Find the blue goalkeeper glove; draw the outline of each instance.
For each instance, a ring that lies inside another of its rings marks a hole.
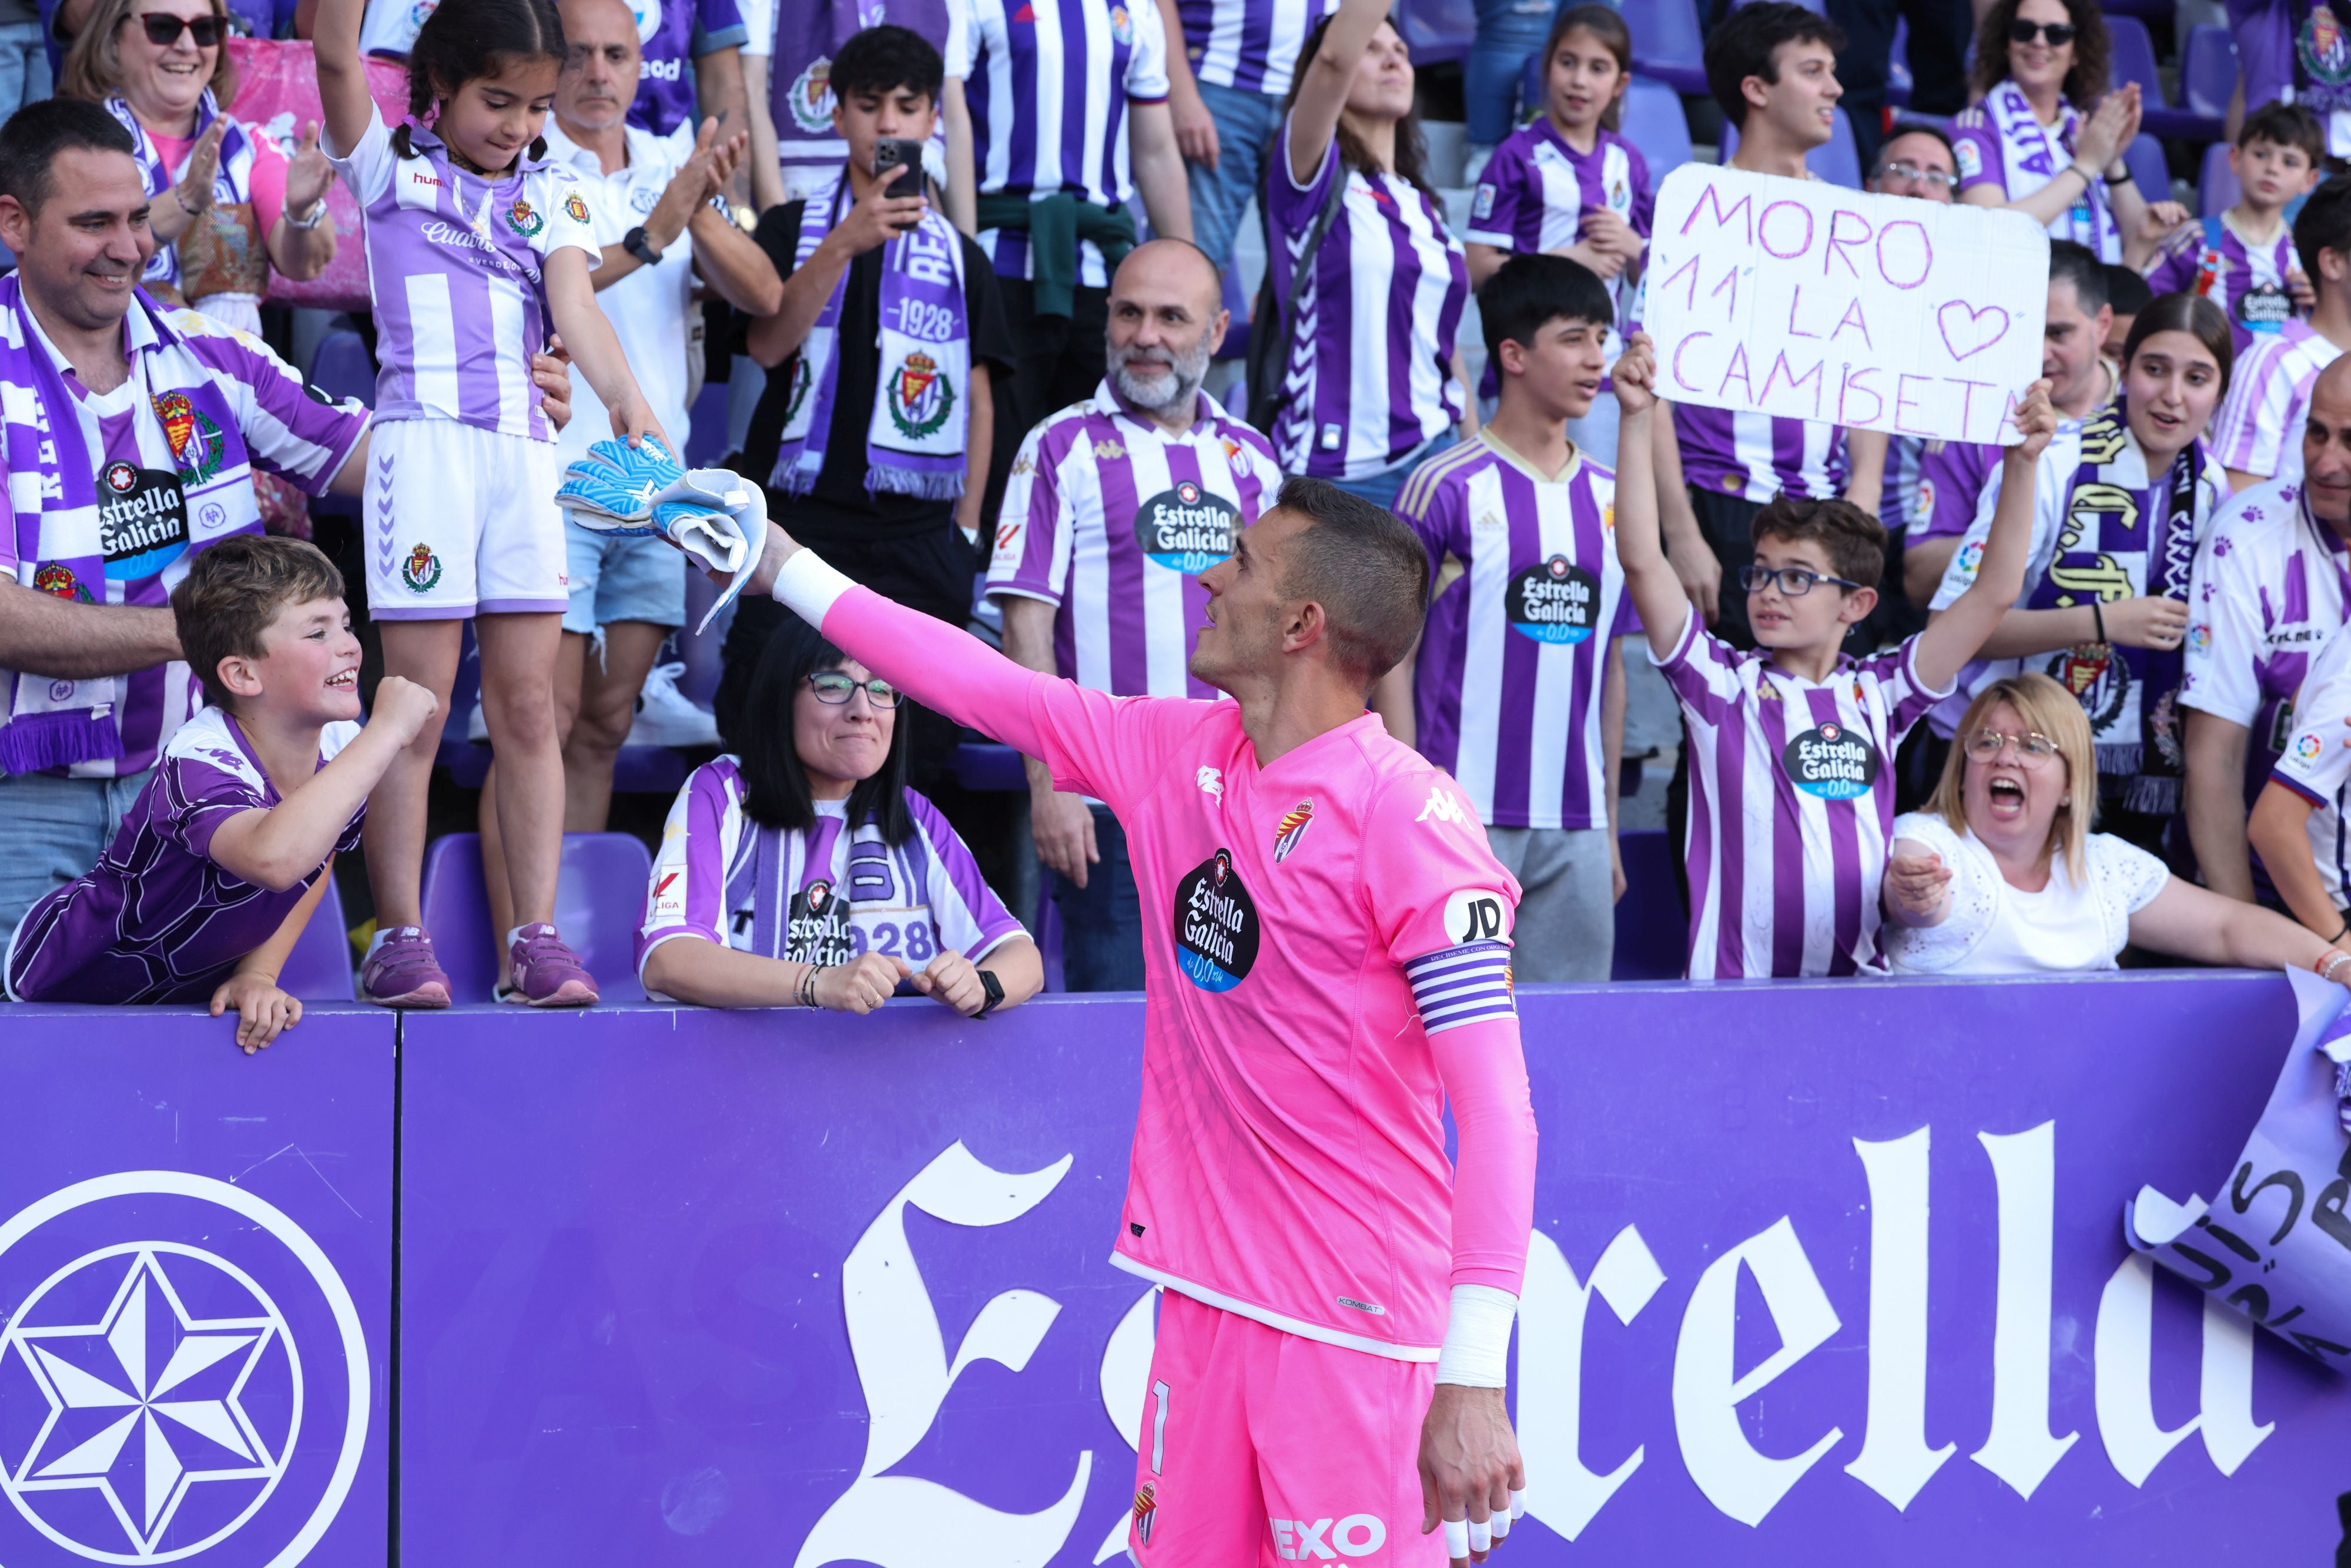
[[[684,471],[677,460],[657,438],[648,435],[635,448],[616,438],[593,443],[587,456],[569,465],[556,497],[558,504],[583,526],[602,533],[649,534],[660,531],[651,524],[655,497],[680,480]]]

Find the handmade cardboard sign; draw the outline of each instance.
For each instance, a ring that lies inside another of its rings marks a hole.
[[[2011,444],[2021,439],[2010,413],[2040,372],[2049,257],[2047,232],[2019,213],[1858,193],[1830,184],[1692,163],[1670,172],[1658,193],[1643,314],[1659,359],[1659,392],[1675,401],[1944,440]]]

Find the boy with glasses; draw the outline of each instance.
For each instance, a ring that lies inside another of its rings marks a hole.
[[[1872,515],[1843,500],[1776,497],[1756,514],[1752,560],[1739,573],[1756,648],[1742,653],[1703,628],[1660,549],[1657,485],[1650,439],[1656,361],[1646,335],[1636,335],[1614,372],[1624,421],[1616,497],[1616,549],[1653,655],[1680,700],[1692,779],[1686,845],[1690,911],[1690,978],[1788,977],[1885,972],[1876,938],[1894,812],[1893,753],[1908,729],[1947,694],[2022,586],[2038,458],[2058,426],[2047,381],[2034,382],[2013,418],[2023,439],[2002,457],[2004,483],[1976,582],[1927,628],[1889,653],[1858,661],[1842,653],[1846,632],[1876,606],[1886,531]]]

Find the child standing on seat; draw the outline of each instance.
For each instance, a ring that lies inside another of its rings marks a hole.
[[[1546,113],[1499,143],[1481,174],[1466,237],[1468,265],[1473,287],[1481,287],[1510,255],[1559,254],[1582,263],[1608,285],[1613,312],[1604,359],[1612,364],[1624,347],[1622,330],[1629,327],[1653,216],[1647,169],[1642,154],[1617,129],[1629,80],[1632,47],[1628,27],[1615,8],[1587,3],[1561,9],[1543,51],[1549,96]],[[1594,401],[1591,413],[1570,423],[1569,438],[1603,465],[1615,462],[1615,403],[1604,395]],[[1499,392],[1495,373],[1489,367],[1481,396]]]
[[[545,162],[541,134],[567,50],[558,11],[548,0],[466,0],[434,11],[411,50],[411,114],[390,131],[368,92],[358,44],[363,0],[320,0],[314,38],[329,152],[364,211],[381,370],[365,523],[369,610],[381,630],[386,670],[429,687],[445,710],[459,658],[461,622],[473,617],[480,650],[484,712],[502,773],[497,810],[517,925],[507,936],[509,998],[539,1007],[593,1003],[595,984],[551,925],[561,844],[563,783],[553,708],[553,674],[568,594],[553,434],[531,389],[529,357],[557,332],[610,413],[615,435],[664,439],[594,298],[590,270],[601,261],[588,204],[569,171]],[[439,735],[422,732],[385,775],[371,803],[365,841],[380,928],[361,970],[366,998],[386,1006],[445,1007],[450,988],[419,918],[426,793]]]

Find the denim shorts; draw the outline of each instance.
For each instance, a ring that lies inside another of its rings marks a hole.
[[[569,599],[562,621],[563,630],[590,636],[601,626],[617,621],[638,621],[673,628],[684,625],[685,615],[685,558],[664,539],[652,537],[599,535],[565,518]]]

